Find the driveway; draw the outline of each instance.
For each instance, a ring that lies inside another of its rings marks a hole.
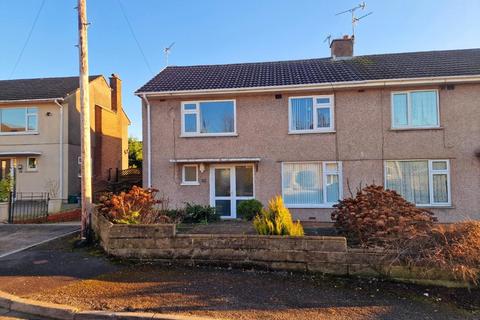
[[[20,225],[0,224],[0,258],[13,254],[46,242],[63,236],[76,231],[80,228],[78,223],[70,223],[66,224],[50,224]]]

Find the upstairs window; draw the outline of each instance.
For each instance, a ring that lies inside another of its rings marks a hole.
[[[182,136],[205,136],[228,135],[234,135],[236,132],[236,115],[235,100],[225,100],[223,101],[209,101],[187,102],[182,102]]]
[[[400,129],[403,128],[422,128],[439,127],[438,90],[425,90],[423,91],[418,91],[396,92],[392,93],[392,128]]]
[[[38,109],[35,107],[26,108],[25,106],[21,108],[4,108],[0,109],[0,133],[10,134],[19,133],[34,133],[38,131]]]
[[[297,97],[293,97],[289,99],[289,133],[295,133],[326,132],[330,132],[334,130],[333,107],[333,95],[329,95],[327,96]]]

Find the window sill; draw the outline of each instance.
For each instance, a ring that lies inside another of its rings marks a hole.
[[[0,136],[13,136],[30,135],[37,135],[40,133],[37,131],[33,131],[35,132],[0,132]]]
[[[36,173],[39,171],[37,170],[32,170],[34,169],[30,170],[27,169],[25,172],[28,173]]]
[[[184,186],[197,186],[201,184],[198,182],[183,182],[179,185]]]
[[[426,130],[444,130],[444,127],[410,127],[406,128],[391,128],[388,130],[393,131],[409,131]]]
[[[306,205],[302,206],[296,205],[284,205],[289,209],[333,209],[333,205],[335,204],[330,204],[332,205]]]
[[[336,130],[326,130],[322,131],[318,130],[310,130],[306,131],[289,131],[288,134],[290,135],[294,135],[311,134],[329,134],[336,133]]]
[[[190,135],[182,134],[181,133],[180,138],[202,138],[221,137],[236,137],[239,135],[236,133],[230,133],[228,134],[204,134]]]
[[[419,205],[415,206],[418,208],[431,209],[455,209],[456,207],[452,205],[448,204],[444,205]]]

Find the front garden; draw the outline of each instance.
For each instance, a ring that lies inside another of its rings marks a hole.
[[[166,199],[157,199],[155,190],[146,190],[135,187],[129,192],[102,197],[95,226],[103,247],[110,254],[126,258],[165,260],[194,264],[249,265],[268,269],[318,272],[355,275],[374,275],[413,280],[443,280],[439,284],[470,286],[478,284],[480,257],[480,222],[466,222],[447,225],[438,225],[433,214],[408,202],[395,192],[372,185],[358,191],[355,196],[340,201],[332,214],[335,230],[325,229],[328,235],[334,233],[336,237],[320,236],[318,229],[304,228],[300,222],[295,222],[280,197],[273,198],[265,208],[256,200],[246,201],[239,209],[243,222],[220,222],[213,207],[189,204],[182,208],[170,209]]]

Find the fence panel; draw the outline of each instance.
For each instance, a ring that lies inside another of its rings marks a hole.
[[[9,202],[9,223],[17,224],[34,223],[42,223],[48,221],[48,212],[49,194],[40,192],[11,192]]]

